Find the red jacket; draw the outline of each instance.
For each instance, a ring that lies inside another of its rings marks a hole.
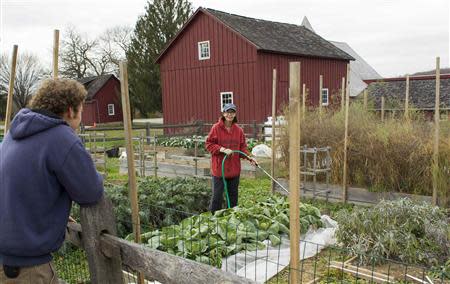
[[[227,148],[233,150],[239,150],[249,155],[247,148],[247,144],[243,130],[234,122],[229,130],[225,126],[223,120],[219,118],[219,121],[213,125],[206,140],[205,147],[211,154],[211,175],[218,177],[222,177],[222,161],[225,155],[226,154],[220,152],[221,147]],[[232,178],[240,175],[241,167],[240,158],[246,158],[242,154],[235,153],[230,157],[225,160],[225,178]]]

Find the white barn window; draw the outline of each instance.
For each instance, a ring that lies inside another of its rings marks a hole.
[[[108,115],[111,116],[115,115],[115,113],[114,104],[108,104]]]
[[[205,60],[210,58],[210,42],[208,41],[201,41],[203,42],[198,42],[198,52],[199,60]]]
[[[233,92],[222,92],[220,93],[221,103],[221,110],[223,110],[223,109],[226,104],[233,103]]]
[[[328,106],[329,104],[329,95],[328,88],[323,88],[322,91],[322,106]]]

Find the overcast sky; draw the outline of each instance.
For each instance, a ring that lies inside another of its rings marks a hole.
[[[206,7],[250,17],[295,24],[301,24],[302,19],[306,15],[316,32],[326,39],[346,42],[383,76],[388,77],[434,69],[435,65],[435,56],[441,56],[441,67],[448,67],[450,63],[450,25],[449,21],[450,11],[449,0],[340,0],[260,0],[256,1],[242,0],[193,0],[194,8]],[[108,28],[120,25],[128,25],[133,27],[139,15],[143,14],[147,0],[21,0],[0,0],[0,52],[11,53],[13,44],[19,44],[19,52],[30,51],[36,53],[45,64],[50,64],[54,29],[61,29],[60,37],[64,37],[64,29],[71,24],[80,31],[94,37]]]

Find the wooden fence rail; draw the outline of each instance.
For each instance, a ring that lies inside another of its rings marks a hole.
[[[122,273],[123,267],[128,267],[135,271],[141,272],[147,279],[154,280],[164,283],[194,283],[198,284],[209,283],[255,283],[254,281],[240,277],[236,275],[205,264],[200,263],[156,250],[116,237],[116,223],[111,202],[107,199],[103,198],[97,205],[81,208],[80,212],[81,218],[81,225],[76,223],[69,223],[67,227],[66,240],[86,251],[92,283],[124,283]]]

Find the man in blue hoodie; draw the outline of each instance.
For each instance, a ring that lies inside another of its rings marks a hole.
[[[32,101],[30,110],[26,108],[19,111],[11,123],[11,127],[0,146],[0,283],[58,283],[52,260],[51,254],[59,249],[65,239],[65,230],[73,200],[82,206],[92,205],[99,201],[103,194],[103,179],[97,171],[89,154],[84,148],[75,130],[80,125],[82,108],[87,93],[83,85],[73,80],[63,79],[54,79],[43,82]]]

